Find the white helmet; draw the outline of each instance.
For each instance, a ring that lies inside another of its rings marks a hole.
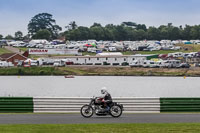
[[[102,87],[101,92],[101,94],[103,94],[107,93],[107,88],[106,87]]]

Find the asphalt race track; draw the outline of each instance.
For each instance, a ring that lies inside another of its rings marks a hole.
[[[124,114],[119,118],[113,118],[109,116],[104,117],[94,116],[90,118],[84,118],[79,114],[0,114],[0,124],[69,124],[98,123],[200,123],[200,114]]]

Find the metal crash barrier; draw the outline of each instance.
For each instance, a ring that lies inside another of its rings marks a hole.
[[[79,113],[82,106],[89,103],[90,102],[90,98],[84,97],[0,97],[0,113]],[[147,113],[178,112],[200,112],[200,98],[145,98],[125,97],[121,97],[119,98],[113,98],[113,101],[123,104],[125,113]]]
[[[33,98],[34,104],[34,112],[39,113],[75,113],[80,112],[80,108],[85,104],[88,104],[90,100],[90,98],[80,98],[74,97],[76,98],[64,98],[66,97],[60,98],[47,98],[49,97],[43,98],[45,97],[41,98],[39,97],[37,98]],[[113,98],[113,101],[119,102],[119,103],[123,104],[124,108],[124,112],[129,113],[160,113],[160,102],[159,98]]]

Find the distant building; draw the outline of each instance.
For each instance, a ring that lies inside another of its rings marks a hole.
[[[18,63],[23,61],[27,59],[28,58],[20,54],[16,53],[7,53],[5,54],[0,55],[0,60],[2,61],[13,62],[11,63],[15,65],[13,66],[17,66]]]
[[[64,59],[69,60],[73,62],[73,64],[82,65],[122,65],[126,64],[127,65],[131,63],[135,60],[149,60],[153,58],[158,58],[158,55],[152,55],[154,54],[150,55],[120,55],[122,54],[116,55],[112,55],[114,54],[109,55],[106,53],[104,54],[99,55],[99,54],[95,56],[68,56],[64,57]],[[54,57],[58,59],[59,57]],[[63,59],[63,57],[60,57],[61,58]]]

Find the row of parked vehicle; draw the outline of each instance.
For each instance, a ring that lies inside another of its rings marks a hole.
[[[13,67],[14,65],[10,62],[4,61],[0,61],[0,67]]]
[[[18,63],[18,66],[30,67],[37,66],[49,65],[57,67],[62,67],[66,65],[73,65],[73,62],[71,60],[65,59],[56,59],[58,60],[44,58],[40,58],[36,60],[28,59],[20,63]]]
[[[128,65],[131,67],[136,67],[153,68],[189,68],[190,66],[189,64],[181,62],[180,60],[134,60],[133,62]],[[40,58],[36,60],[28,59],[24,61],[20,61],[18,62],[18,66],[28,67],[39,66],[48,65],[58,67],[63,67],[67,65],[74,65],[74,62],[68,59],[52,59],[44,58]],[[11,62],[1,61],[0,62],[0,67],[12,67],[14,66]]]
[[[159,58],[176,58],[180,57],[185,58],[189,58],[200,57],[200,52],[194,52],[186,53],[180,52],[177,52],[173,53],[165,54],[161,54],[160,53]]]
[[[129,64],[131,68],[132,67],[137,67],[152,68],[160,68],[158,67],[167,68],[189,68],[190,66],[189,64],[185,63],[183,63],[179,60],[160,60],[156,61],[152,60],[134,60],[133,62]]]

